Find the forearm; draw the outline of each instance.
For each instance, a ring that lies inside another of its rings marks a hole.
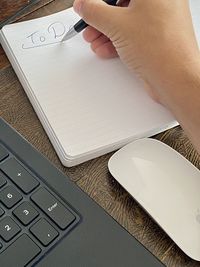
[[[163,101],[165,106],[173,113],[177,120],[183,128],[190,139],[199,153],[200,153],[200,63],[199,66],[196,66],[195,70],[190,69],[190,70],[187,69],[178,74],[176,79],[172,79],[169,84],[165,85],[165,89],[163,97]],[[175,73],[174,76],[177,74]]]

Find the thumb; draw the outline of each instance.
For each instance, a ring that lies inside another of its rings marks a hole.
[[[117,21],[116,19],[117,15],[118,7],[109,5],[103,1],[101,0],[75,0],[73,7],[74,7],[75,12],[77,12],[87,24],[88,24],[109,37],[110,33],[110,31],[113,27]]]

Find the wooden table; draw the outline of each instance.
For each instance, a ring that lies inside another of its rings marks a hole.
[[[84,191],[112,216],[116,220],[143,244],[167,266],[194,267],[200,266],[200,263],[193,261],[182,252],[159,227],[145,212],[115,180],[111,176],[108,171],[107,163],[111,153],[101,157],[72,168],[66,168],[62,166],[28,99],[1,47],[0,48],[0,115],[18,131],[43,154],[54,164],[67,175]],[[15,14],[17,14],[8,21],[26,20],[43,16],[62,10],[72,5],[72,0],[31,0],[33,1],[21,0],[16,1],[10,0],[0,0],[0,22]],[[188,139],[180,127],[177,127],[156,136],[156,138],[161,140],[174,148],[191,161],[195,165],[200,169],[200,158]],[[16,13],[19,8],[20,12]],[[186,232],[185,234],[191,234]]]

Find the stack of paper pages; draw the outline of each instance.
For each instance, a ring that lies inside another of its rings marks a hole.
[[[128,71],[119,59],[105,60],[98,58],[91,50],[80,34],[68,41],[61,43],[62,37],[79,18],[73,11],[69,9],[53,15],[25,22],[5,26],[1,31],[1,43],[20,81],[63,164],[67,166],[72,166],[117,149],[136,138],[148,137],[177,125],[173,116],[162,106],[156,103],[147,95],[140,80]],[[200,26],[200,1],[191,1],[194,20],[198,37]]]

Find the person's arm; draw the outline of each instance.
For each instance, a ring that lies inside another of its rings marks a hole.
[[[121,1],[125,7],[117,7],[109,6],[101,0],[75,0],[74,7],[75,11],[91,26],[86,29],[84,33],[84,37],[91,45],[92,50],[100,57],[109,58],[119,56],[122,61],[130,70],[135,72],[146,82],[149,93],[154,99],[167,107],[174,115],[184,129],[196,148],[200,153],[200,58],[199,49],[195,38],[189,6],[188,0],[141,0]]]

